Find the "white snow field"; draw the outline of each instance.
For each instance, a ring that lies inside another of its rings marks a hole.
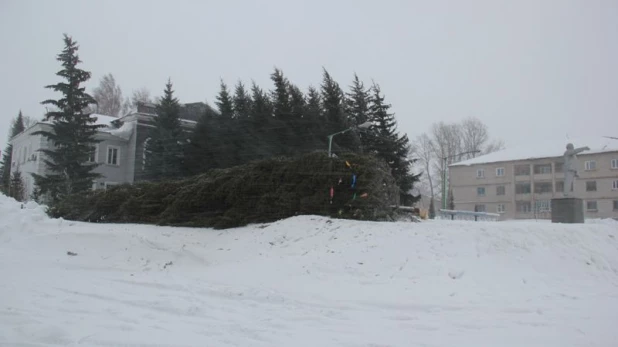
[[[12,346],[373,346],[618,346],[618,223],[610,221],[579,225],[526,222],[472,222],[374,223],[301,216],[269,224],[221,231],[141,225],[91,224],[49,219],[35,203],[20,209],[20,204],[0,194],[0,346]]]

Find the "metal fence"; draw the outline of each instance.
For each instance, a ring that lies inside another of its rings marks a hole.
[[[438,214],[438,219],[449,220],[456,220],[479,221],[496,221],[500,219],[500,214],[495,213],[479,212],[466,211],[454,210],[447,210],[441,209]]]

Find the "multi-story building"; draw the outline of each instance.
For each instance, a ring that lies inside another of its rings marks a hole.
[[[505,150],[449,165],[449,177],[456,208],[460,210],[500,213],[503,219],[551,218],[551,198],[563,197],[564,175],[562,168],[565,145],[556,144],[556,147]],[[583,199],[586,218],[618,218],[618,141],[609,139],[597,139],[593,146],[590,142],[573,142],[577,147],[587,145],[592,149],[578,155],[578,168],[579,176],[574,185],[574,196]]]
[[[144,179],[145,145],[149,136],[149,129],[153,127],[153,120],[156,115],[155,105],[149,104],[139,104],[137,111],[119,118],[100,115],[91,115],[97,119],[96,124],[105,126],[96,133],[95,138],[100,141],[95,145],[89,161],[100,165],[94,170],[102,176],[93,182],[93,189],[103,189],[109,186],[125,183],[132,183]],[[19,167],[25,184],[26,198],[30,197],[34,189],[33,173],[44,175],[48,172],[45,163],[42,159],[44,154],[38,150],[51,148],[51,142],[41,135],[33,135],[38,131],[52,131],[51,122],[40,121],[32,125],[9,141],[13,146],[11,169],[11,173]],[[203,103],[184,104],[181,109],[181,125],[186,131],[190,131],[194,128],[198,118],[205,113],[207,105]]]

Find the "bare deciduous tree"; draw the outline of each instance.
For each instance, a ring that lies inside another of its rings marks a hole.
[[[433,180],[434,170],[433,165],[436,159],[434,152],[435,151],[433,142],[427,134],[419,135],[412,144],[412,153],[414,157],[418,159],[418,163],[422,165],[423,173],[421,177],[421,185],[427,187],[431,197],[434,198],[434,184]]]
[[[461,132],[463,145],[462,152],[470,152],[464,155],[464,159],[474,158],[481,153],[485,144],[489,141],[489,137],[487,127],[484,123],[477,118],[471,117],[462,121],[461,126]]]
[[[142,103],[152,103],[153,101],[150,94],[150,91],[144,87],[141,88],[133,91],[130,103],[130,107],[135,110],[137,109],[137,104],[141,102]]]
[[[103,76],[100,81],[99,86],[93,90],[93,98],[97,101],[96,112],[100,114],[116,117],[121,116],[125,108],[124,100],[120,86],[117,85],[112,74],[111,73]]]

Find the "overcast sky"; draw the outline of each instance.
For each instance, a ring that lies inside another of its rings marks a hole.
[[[0,147],[4,147],[10,120],[20,109],[29,116],[41,119],[44,109],[39,102],[55,95],[42,86],[58,82],[59,63],[54,58],[63,49],[62,34],[69,33],[79,44],[83,68],[93,73],[87,89],[92,90],[103,74],[112,73],[126,94],[144,86],[159,96],[169,76],[181,102],[212,101],[219,88],[219,77],[231,85],[240,79],[248,83],[253,79],[264,88],[271,88],[269,76],[274,66],[279,67],[292,82],[304,88],[319,85],[323,65],[346,89],[355,72],[368,83],[373,79],[380,84],[397,117],[400,129],[412,138],[425,131],[436,121],[456,121],[474,115],[488,124],[491,135],[512,145],[538,138],[562,139],[586,136],[618,135],[618,0],[565,0],[371,1],[273,0],[269,1],[199,0],[151,1],[60,1],[0,0]]]

